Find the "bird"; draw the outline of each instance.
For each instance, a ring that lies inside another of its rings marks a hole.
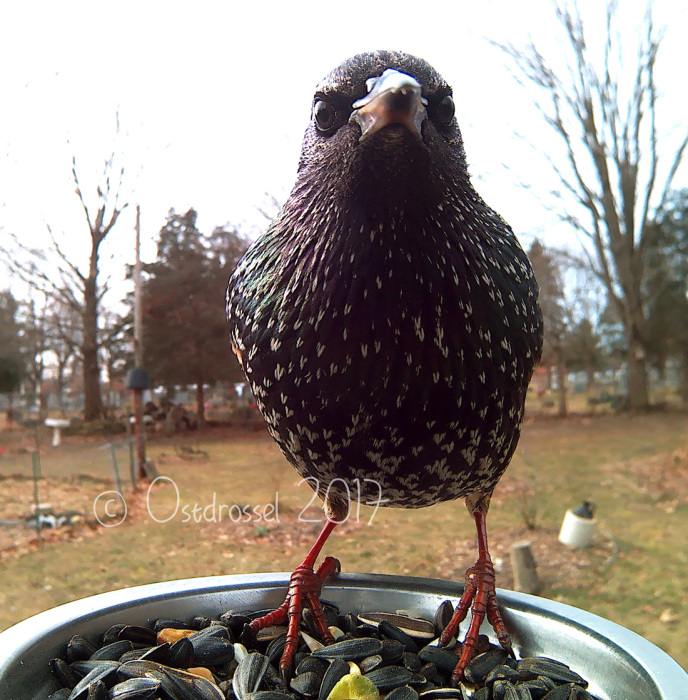
[[[502,646],[511,651],[510,638],[496,602],[494,567],[489,553],[486,520],[491,494],[513,456],[521,431],[528,385],[542,348],[542,320],[533,268],[508,223],[485,203],[472,186],[452,88],[427,61],[400,51],[379,50],[358,54],[337,65],[316,87],[292,191],[274,221],[249,248],[229,279],[226,304],[231,344],[270,433],[289,462],[324,501],[326,522],[312,548],[291,576],[286,599],[278,609],[250,623],[253,633],[270,624],[288,624],[287,640],[279,666],[284,678],[290,678],[304,604],[309,607],[324,643],[332,643],[319,599],[323,582],[342,568],[337,558],[325,557],[316,571],[315,564],[330,533],[347,517],[353,492],[365,503],[402,508],[420,508],[463,497],[477,529],[478,558],[467,572],[463,593],[439,644],[448,645],[470,612],[470,623],[452,680],[458,683],[476,650],[480,625],[487,616]],[[459,90],[460,101],[471,98]]]

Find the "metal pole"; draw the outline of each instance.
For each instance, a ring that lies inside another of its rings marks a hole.
[[[40,515],[41,513],[39,496],[38,491],[38,481],[40,477],[40,464],[37,451],[32,453],[33,470],[34,492],[36,526],[37,534],[42,538],[41,529],[41,524]]]
[[[38,478],[41,478],[42,474],[41,470],[40,453],[39,424],[37,419],[35,426],[34,436],[35,442],[35,450],[33,454],[33,458],[34,472]]]
[[[116,454],[116,449],[114,444],[111,442],[109,446],[110,450],[111,464],[115,480],[116,489],[124,500],[123,492],[117,459]]]
[[[136,252],[134,274],[134,344],[135,366],[141,368],[143,364],[142,298],[142,287],[141,278],[142,266],[140,256],[140,205],[136,206]],[[133,389],[134,417],[134,432],[137,449],[138,476],[141,480],[146,478],[145,464],[146,460],[145,439],[144,433],[145,429],[143,422],[142,389]]]

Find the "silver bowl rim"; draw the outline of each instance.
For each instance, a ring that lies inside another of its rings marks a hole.
[[[209,595],[256,588],[268,589],[287,588],[291,575],[287,573],[258,573],[190,578],[137,586],[110,591],[67,603],[37,614],[20,622],[0,633],[0,688],[19,659],[46,636],[46,631],[63,627],[71,623],[93,621],[103,614],[129,610],[154,602],[166,602],[192,595]],[[630,666],[649,677],[665,698],[673,698],[680,680],[688,687],[688,673],[671,657],[652,643],[630,630],[599,616],[553,600],[497,588],[497,596],[501,608],[531,614],[573,627],[604,644],[611,644]],[[462,584],[447,580],[379,574],[341,574],[327,582],[323,589],[324,600],[333,590],[352,589],[368,590],[372,588],[416,595],[440,596],[455,600],[460,596]]]

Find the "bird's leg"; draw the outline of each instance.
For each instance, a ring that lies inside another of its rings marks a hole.
[[[440,645],[446,645],[457,634],[460,623],[466,618],[470,606],[471,622],[464,641],[460,657],[452,676],[452,681],[456,684],[463,679],[465,669],[475,652],[478,643],[479,629],[486,616],[495,631],[501,646],[511,652],[511,641],[497,606],[496,600],[494,567],[489,554],[486,525],[486,518],[491,492],[477,494],[467,497],[466,504],[476,523],[478,544],[478,558],[474,566],[467,570],[464,590],[451,621],[440,636]]]
[[[334,641],[327,625],[319,598],[324,581],[331,575],[340,571],[340,562],[332,557],[325,557],[317,571],[314,571],[314,564],[323,546],[338,522],[329,518],[314,544],[302,562],[295,570],[290,579],[290,583],[285,601],[277,610],[251,622],[250,627],[254,634],[264,627],[289,622],[285,646],[279,666],[282,677],[287,682],[291,678],[294,657],[298,648],[299,628],[304,602],[311,609],[315,623],[324,643],[328,644]]]

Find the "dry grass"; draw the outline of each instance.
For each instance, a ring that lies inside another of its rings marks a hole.
[[[120,442],[115,453],[123,475],[128,510],[126,520],[117,527],[99,527],[92,511],[97,494],[112,487],[111,452],[102,449],[103,439],[68,439],[61,448],[42,447],[41,499],[61,508],[82,510],[85,521],[71,529],[45,533],[41,541],[27,528],[1,528],[0,629],[54,605],[114,588],[201,575],[290,570],[312,541],[320,525],[298,519],[312,496],[263,431],[217,430],[178,437],[150,439],[149,451],[162,473],[174,481],[157,485],[146,504],[146,490],[133,495],[126,480],[128,452]],[[688,531],[688,421],[685,414],[670,412],[650,415],[534,420],[526,425],[518,455],[496,490],[489,519],[493,556],[503,561],[497,585],[512,586],[508,549],[516,540],[531,539],[545,589],[543,594],[605,616],[644,635],[688,668],[688,593],[688,559],[685,542]],[[462,580],[464,569],[475,560],[473,525],[461,504],[450,503],[418,511],[380,509],[368,524],[374,509],[364,507],[336,530],[326,550],[340,558],[346,571],[406,574]],[[33,501],[29,435],[0,432],[4,453],[0,463],[0,520],[16,519],[27,514]],[[565,508],[578,505],[586,497],[598,504],[599,534],[592,548],[570,551],[556,541]],[[244,505],[261,509],[277,501],[279,521],[251,518],[251,522],[232,522]],[[312,505],[304,516],[317,519],[321,513]],[[525,528],[525,519],[537,522],[534,530]],[[216,521],[220,505],[224,505],[221,522]]]

